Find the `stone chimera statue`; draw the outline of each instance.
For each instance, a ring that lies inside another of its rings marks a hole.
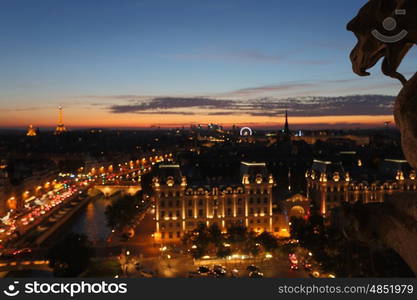
[[[386,75],[400,80],[403,85],[402,89],[397,97],[394,108],[394,115],[396,123],[401,132],[402,146],[405,157],[413,168],[417,170],[417,73],[409,79],[397,71],[403,59],[417,41],[417,0],[369,0],[360,10],[357,16],[348,23],[347,29],[353,32],[358,39],[358,43],[352,51],[350,56],[352,63],[353,71],[360,76],[366,76],[371,75],[366,71],[373,67],[379,60],[383,58],[382,67],[382,72]]]

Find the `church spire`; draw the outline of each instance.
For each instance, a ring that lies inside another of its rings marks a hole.
[[[284,129],[284,133],[286,133],[286,134],[290,132],[289,128],[288,119],[288,113],[286,109],[285,114],[285,122]]]
[[[285,119],[284,128],[282,130],[282,134],[281,134],[284,140],[290,140],[291,136],[291,132],[289,128],[288,117],[288,113],[286,109],[285,111]]]

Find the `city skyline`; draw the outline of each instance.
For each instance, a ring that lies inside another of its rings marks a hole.
[[[371,70],[372,76],[364,79],[358,78],[352,73],[348,56],[355,39],[345,28],[347,21],[366,0],[356,0],[347,3],[299,1],[295,3],[265,1],[256,4],[249,1],[210,2],[180,1],[169,3],[161,1],[127,1],[122,4],[109,1],[71,2],[44,1],[36,4],[17,1],[3,3],[0,18],[3,39],[0,43],[0,66],[7,71],[0,74],[0,109],[2,113],[1,128],[24,128],[30,124],[43,128],[55,128],[57,121],[56,110],[61,104],[64,108],[64,122],[70,128],[94,127],[147,128],[152,126],[173,127],[212,123],[270,128],[282,125],[283,111],[288,109],[292,125],[297,128],[333,128],[380,127],[387,121],[392,122],[392,104],[401,84],[382,75],[378,65]],[[415,66],[416,49],[405,59],[400,69],[408,78]],[[298,27],[301,21],[309,26]]]

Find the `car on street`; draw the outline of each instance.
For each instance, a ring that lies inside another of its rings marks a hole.
[[[239,276],[239,271],[237,269],[233,269],[231,272],[231,278],[238,278]]]
[[[247,266],[246,270],[250,272],[255,272],[259,271],[259,268],[252,264],[252,265]]]
[[[313,271],[309,273],[309,276],[313,278],[319,278],[320,277],[320,273],[317,271]]]
[[[188,273],[188,277],[191,278],[195,278],[200,277],[200,273],[195,271],[191,271]]]
[[[215,276],[219,278],[224,277],[227,275],[227,271],[226,268],[220,265],[214,265],[213,268],[213,272]]]
[[[256,271],[251,272],[249,274],[249,278],[262,278],[264,277],[263,273]]]
[[[203,274],[207,275],[208,273],[209,275],[210,271],[209,267],[205,266],[200,266],[197,271],[200,275]]]
[[[312,265],[309,263],[305,263],[304,266],[305,271],[311,271]]]

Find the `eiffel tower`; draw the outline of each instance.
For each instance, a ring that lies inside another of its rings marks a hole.
[[[33,125],[29,125],[27,131],[26,135],[29,136],[36,136],[37,134],[37,132]]]
[[[54,133],[55,135],[59,135],[67,131],[67,130],[64,124],[63,125],[62,110],[62,106],[60,106],[58,107],[59,111],[59,117],[57,126]]]

